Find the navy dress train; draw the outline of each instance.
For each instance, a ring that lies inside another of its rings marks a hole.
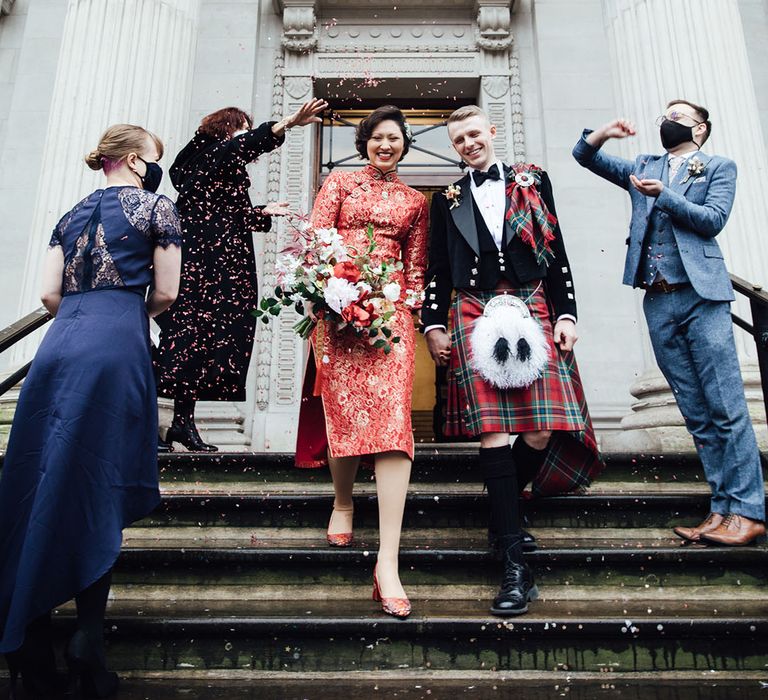
[[[60,310],[40,345],[20,394],[0,481],[0,652],[9,652],[21,647],[28,623],[75,596],[110,571],[119,553],[123,528],[150,513],[160,502],[157,467],[157,398],[151,358],[145,294],[151,281],[154,247],[182,244],[176,207],[168,198],[133,187],[112,187],[92,193],[65,215],[54,230],[50,246],[62,246],[65,258]]]

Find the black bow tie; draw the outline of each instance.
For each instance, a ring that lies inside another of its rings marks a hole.
[[[493,164],[486,172],[475,170],[472,173],[472,177],[477,187],[479,187],[487,180],[499,181],[501,178],[497,164]]]

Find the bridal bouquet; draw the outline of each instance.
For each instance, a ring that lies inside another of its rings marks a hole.
[[[335,324],[338,329],[348,328],[374,346],[389,354],[392,345],[400,341],[388,324],[396,312],[395,303],[400,299],[413,308],[418,302],[417,295],[410,290],[404,290],[393,277],[404,268],[401,261],[393,259],[373,263],[371,256],[376,248],[372,224],[367,229],[368,244],[364,251],[346,247],[336,229],[311,228],[305,224],[296,226],[293,243],[279,255],[276,264],[278,282],[273,296],[261,298],[259,308],[252,313],[267,324],[271,316],[278,316],[283,308],[293,306],[298,313],[304,313],[306,304],[311,304],[315,317]],[[295,332],[305,339],[309,338],[317,323],[306,315],[294,327]]]

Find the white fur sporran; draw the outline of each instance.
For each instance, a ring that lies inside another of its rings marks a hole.
[[[503,294],[495,297],[485,304],[483,315],[475,321],[470,339],[472,368],[485,380],[499,389],[507,389],[527,387],[540,377],[549,359],[549,347],[542,328],[538,321],[532,317],[526,303],[514,295]]]

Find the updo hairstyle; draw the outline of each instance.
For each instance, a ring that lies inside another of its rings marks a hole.
[[[391,120],[397,123],[403,136],[404,146],[400,161],[409,153],[410,143],[410,138],[406,120],[402,112],[398,107],[391,105],[385,105],[376,109],[364,119],[360,121],[357,127],[355,137],[355,146],[357,151],[362,159],[368,159],[367,148],[367,144],[377,126],[384,121]]]
[[[96,171],[103,169],[106,164],[115,164],[131,153],[140,154],[146,147],[146,140],[148,136],[152,139],[161,158],[163,153],[163,143],[156,135],[140,126],[125,124],[118,124],[110,127],[103,134],[96,149],[92,151],[85,157],[85,161],[89,168]]]

